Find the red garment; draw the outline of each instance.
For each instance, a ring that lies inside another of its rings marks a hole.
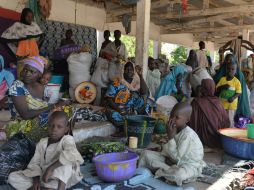
[[[192,102],[192,114],[190,122],[190,127],[194,129],[200,138],[202,143],[210,147],[221,147],[221,142],[218,130],[224,128],[230,127],[230,123],[229,118],[227,113],[223,107],[218,97],[214,96],[215,90],[215,84],[213,80],[209,79],[203,79],[201,85],[201,89],[202,97],[196,98]]]

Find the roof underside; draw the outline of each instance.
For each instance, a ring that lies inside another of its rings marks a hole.
[[[196,41],[203,40],[215,42],[218,45],[222,45],[228,41],[242,34],[242,30],[245,29],[254,30],[254,0],[187,0],[187,12],[183,14],[182,7],[182,0],[151,0],[151,21],[161,27],[161,34],[168,34],[191,33],[194,35]],[[129,14],[132,16],[132,20],[136,20],[136,5],[129,5],[123,4],[124,0],[76,0],[79,2],[84,2],[99,7],[104,7],[107,14],[107,21],[108,23],[121,21],[123,14]],[[252,41],[252,35],[250,35],[250,41]]]

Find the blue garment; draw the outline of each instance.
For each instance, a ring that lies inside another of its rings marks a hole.
[[[155,96],[156,101],[159,97],[166,95],[169,95],[177,92],[176,83],[177,77],[179,74],[183,74],[182,75],[187,72],[187,71],[184,65],[178,64],[173,69],[162,81],[159,88],[158,89]]]
[[[0,72],[0,84],[4,81],[2,80],[6,80],[8,87],[10,87],[14,81],[15,79],[12,73],[11,72],[4,69],[4,61],[3,56],[0,55],[0,64],[2,68],[2,70]]]
[[[124,84],[120,83],[117,84],[113,82],[114,83],[110,84],[106,93],[106,97],[109,97],[114,98],[114,102],[118,108],[122,111],[126,112],[126,113],[135,111],[133,112],[140,113],[143,109],[147,110],[147,107],[145,103],[145,98],[135,91],[130,91]],[[124,124],[124,117],[118,112],[114,110],[110,109],[108,109],[106,114],[108,118],[108,120],[112,122],[115,126],[120,126]]]

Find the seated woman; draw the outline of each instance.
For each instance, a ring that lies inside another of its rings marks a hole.
[[[23,81],[16,80],[10,88],[9,93],[10,98],[9,101],[9,106],[11,113],[13,121],[6,125],[6,130],[7,136],[10,137],[19,132],[25,133],[28,138],[37,142],[42,138],[47,136],[46,130],[44,128],[48,120],[48,113],[56,106],[62,106],[66,104],[66,102],[60,102],[55,105],[48,105],[47,100],[47,91],[44,86],[39,81],[43,73],[44,69],[44,65],[46,65],[46,60],[42,57],[38,56],[34,56],[28,58],[24,60],[24,67],[21,73]]]
[[[147,86],[144,80],[142,75],[141,68],[137,66],[137,72],[132,62],[127,62],[124,66],[123,74],[121,79],[115,79],[112,84],[110,84],[106,93],[107,103],[107,110],[106,114],[109,120],[117,127],[122,127],[124,123],[124,116],[132,114],[144,114],[146,106],[146,99],[149,95],[149,91]]]
[[[15,79],[12,73],[4,69],[4,59],[0,54],[0,110],[8,108],[8,105],[6,104],[7,98],[6,94],[8,90],[14,81]]]
[[[175,97],[180,101],[183,99],[184,95],[182,89],[181,90],[184,75],[187,71],[185,66],[180,64],[177,64],[173,69],[162,81],[159,87],[155,96],[156,101],[159,97],[167,95],[171,95]]]
[[[9,173],[15,171],[25,169],[34,153],[35,147],[35,142],[38,142],[42,138],[47,136],[47,124],[49,112],[56,107],[61,107],[70,103],[68,102],[61,101],[54,105],[48,105],[48,104],[45,98],[46,96],[45,92],[46,92],[44,85],[40,84],[39,79],[40,79],[44,69],[44,65],[46,64],[45,59],[39,56],[33,56],[24,60],[24,67],[21,73],[23,81],[16,80],[10,88],[9,91],[9,102],[13,121],[11,121],[5,126],[5,130],[9,139],[2,147],[13,147],[11,148],[2,148],[0,151],[0,165],[1,171],[0,180],[0,184],[6,183]]]
[[[237,114],[245,116],[251,116],[249,104],[249,99],[247,91],[247,86],[244,75],[238,67],[237,70],[235,77],[240,81],[242,89],[242,93],[239,98],[238,101],[238,106],[236,111],[236,115]],[[214,77],[214,80],[216,84],[220,81],[220,79],[226,75],[226,65],[234,61],[235,62],[237,61],[234,55],[232,54],[227,54],[225,58],[224,62],[219,69]]]
[[[218,97],[215,96],[215,84],[213,80],[209,79],[203,79],[201,84],[200,93],[201,91],[201,96],[194,99],[191,104],[192,106],[192,113],[189,125],[197,133],[203,144],[208,146],[212,148],[220,148],[221,144],[220,137],[217,131],[220,129],[229,127],[230,123],[229,118],[227,113],[223,107]]]

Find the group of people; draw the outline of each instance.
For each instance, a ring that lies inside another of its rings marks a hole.
[[[148,114],[151,99],[156,101],[163,96],[174,96],[179,103],[175,105],[169,116],[169,120],[167,124],[168,143],[164,145],[161,153],[145,151],[140,156],[139,167],[146,167],[154,171],[156,176],[164,178],[179,185],[195,180],[201,173],[204,166],[203,157],[203,144],[212,147],[221,147],[220,139],[218,133],[219,128],[234,127],[234,118],[235,114],[250,116],[247,88],[243,73],[237,66],[237,62],[233,54],[227,54],[224,63],[213,77],[203,78],[195,86],[191,85],[190,79],[198,69],[202,69],[211,74],[211,63],[205,54],[205,42],[199,42],[200,49],[197,51],[191,50],[186,64],[179,64],[164,73],[159,69],[160,65],[152,58],[148,59],[148,71],[146,80],[143,76],[141,67],[129,60],[125,45],[121,41],[121,33],[118,29],[114,33],[115,41],[109,41],[110,31],[104,31],[104,41],[99,56],[109,62],[108,69],[112,72],[109,76],[105,98],[106,114],[109,120],[119,129],[123,129],[125,116],[135,114]],[[61,100],[55,104],[48,104],[47,84],[52,74],[47,69],[47,60],[39,55],[37,43],[34,38],[40,37],[42,33],[32,21],[32,11],[24,9],[18,26],[28,25],[35,28],[33,38],[26,38],[19,41],[17,54],[22,62],[19,80],[14,81],[13,75],[8,71],[4,69],[4,59],[0,56],[0,88],[1,94],[5,94],[8,89],[9,105],[12,117],[12,121],[5,125],[5,130],[9,138],[9,142],[18,134],[22,133],[25,139],[37,144],[34,155],[30,162],[16,164],[23,167],[11,168],[6,174],[9,183],[17,189],[37,189],[41,186],[53,189],[63,189],[68,188],[80,181],[81,177],[79,167],[83,160],[76,148],[74,140],[70,134],[69,119],[63,111],[54,111],[56,107],[62,107],[70,104],[70,102]],[[73,44],[75,42],[71,39],[72,33],[70,29],[66,34],[66,39],[62,40],[61,45]],[[16,26],[2,34],[2,41],[5,37],[5,42],[12,42],[9,34]],[[0,162],[0,168],[8,167],[8,163]],[[6,155],[3,149],[0,153],[0,158]],[[23,52],[31,47],[33,51]],[[194,96],[190,104],[189,99]]]

